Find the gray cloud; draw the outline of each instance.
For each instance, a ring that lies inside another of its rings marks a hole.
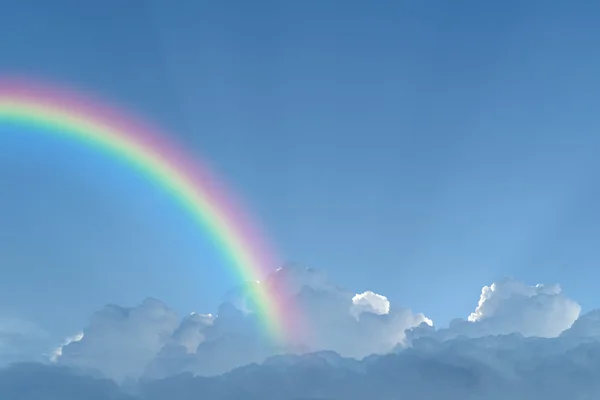
[[[527,338],[519,334],[473,338],[460,338],[444,341],[431,338],[417,339],[414,347],[402,349],[395,353],[371,356],[361,360],[344,358],[333,352],[323,352],[301,355],[285,355],[268,358],[262,365],[253,364],[236,369],[224,375],[212,377],[195,377],[189,373],[156,380],[147,380],[120,386],[111,381],[82,375],[78,370],[29,364],[17,365],[0,371],[0,392],[5,400],[38,399],[68,399],[83,398],[97,400],[184,400],[201,398],[205,400],[242,399],[280,400],[323,399],[357,400],[366,398],[389,399],[414,399],[467,400],[472,399],[561,400],[567,398],[574,400],[594,398],[600,390],[600,342],[594,341],[586,343],[574,338]]]

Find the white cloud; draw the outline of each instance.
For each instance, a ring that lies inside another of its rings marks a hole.
[[[98,371],[108,377],[119,381],[128,378],[135,378],[139,377],[146,365],[155,358],[158,353],[170,339],[180,323],[178,316],[163,303],[154,299],[147,299],[141,305],[131,308],[127,308],[111,305],[106,307],[92,316],[89,326],[84,329],[82,338],[62,346],[61,355],[56,358],[57,364],[81,369]]]
[[[190,314],[190,315],[183,319],[179,327],[174,333],[172,337],[172,343],[175,343],[184,347],[187,353],[195,353],[198,347],[205,339],[205,332],[207,328],[213,325],[214,321],[214,317],[210,314],[198,314],[194,312]]]
[[[386,297],[375,293],[371,291],[368,291],[363,293],[355,295],[352,299],[353,304],[351,310],[353,315],[357,318],[361,313],[368,312],[380,315],[388,314],[390,310],[390,303]]]
[[[60,346],[53,357],[58,364],[96,370],[113,379],[122,380],[128,377],[161,377],[187,371],[203,375],[221,374],[239,366],[262,361],[273,355],[285,353],[305,353],[311,351],[332,350],[344,356],[360,358],[376,353],[387,353],[405,340],[405,330],[431,321],[422,314],[415,314],[409,308],[391,306],[386,297],[372,292],[356,294],[331,284],[324,273],[295,266],[287,266],[276,271],[262,283],[252,282],[249,286],[268,285],[282,295],[277,297],[283,300],[293,298],[309,329],[281,347],[269,342],[263,325],[252,311],[252,288],[242,287],[231,291],[216,315],[192,313],[180,322],[174,312],[156,300],[147,300],[142,305],[129,309],[113,306],[109,306],[94,315],[89,326],[83,332],[83,338]]]
[[[476,309],[469,317],[469,321],[475,322],[485,325],[490,334],[520,333],[526,336],[555,337],[572,325],[579,316],[581,309],[579,304],[563,294],[559,285],[548,285],[538,284],[534,286],[529,286],[512,278],[508,278],[483,288],[479,303]]]
[[[265,283],[273,286],[278,293],[288,293],[288,297],[293,297],[293,302],[309,329],[296,337],[294,345],[312,351],[331,350],[346,356],[360,358],[376,353],[388,352],[404,340],[405,330],[431,320],[420,314],[414,314],[410,309],[402,307],[392,307],[386,297],[372,292],[357,294],[332,284],[323,272],[291,265],[280,269],[270,276]]]
[[[572,326],[579,316],[581,309],[579,304],[562,293],[560,286],[539,284],[531,286],[510,277],[483,287],[477,307],[466,319],[453,319],[448,328],[436,329],[421,327],[414,329],[407,333],[409,342],[419,337],[433,337],[439,340],[449,340],[461,336],[476,338],[494,335],[517,333],[529,337],[538,337],[551,338],[556,337]]]
[[[508,278],[484,287],[476,310],[467,319],[472,322],[479,322],[487,320],[501,319],[501,323],[496,324],[507,330],[513,332],[519,332],[529,336],[554,337],[571,326],[574,321],[578,318],[581,308],[576,302],[561,294],[560,285],[546,285],[538,284],[534,286],[529,286],[512,278]]]
[[[101,372],[105,376],[121,381],[129,377],[143,377],[152,388],[143,400],[160,400],[174,397],[172,393],[182,393],[183,398],[203,395],[207,398],[248,397],[289,399],[292,392],[296,397],[359,398],[366,396],[386,398],[389,394],[453,399],[484,398],[533,398],[530,393],[544,393],[545,400],[560,392],[558,385],[553,391],[537,387],[535,382],[555,376],[550,366],[561,360],[573,369],[561,373],[593,373],[597,361],[600,374],[600,358],[585,358],[586,351],[597,351],[583,346],[590,339],[600,355],[600,312],[589,313],[578,319],[580,306],[564,294],[558,285],[528,285],[513,279],[505,279],[484,287],[473,312],[465,319],[456,319],[446,328],[436,328],[426,316],[391,303],[386,296],[370,291],[356,294],[332,284],[322,272],[289,266],[274,273],[263,282],[250,285],[269,285],[279,292],[281,301],[293,300],[311,328],[281,348],[273,345],[265,335],[263,326],[254,313],[251,295],[254,288],[241,287],[230,293],[215,315],[193,313],[180,320],[164,303],[151,299],[132,309],[109,306],[94,315],[80,340],[70,340],[57,356],[57,364]],[[219,379],[167,378],[183,373],[208,377],[233,371]],[[269,394],[261,391],[268,386],[255,382],[269,382]],[[568,384],[552,381],[553,385]],[[264,366],[251,365],[265,362]]]
[[[49,358],[51,362],[56,363],[58,359],[62,354],[63,348],[71,343],[76,342],[82,340],[84,335],[82,331],[72,336],[66,338],[61,345],[57,347],[50,353]]]
[[[134,308],[108,306],[93,315],[88,326],[79,334],[68,339],[54,351],[55,366],[19,365],[0,371],[0,392],[9,400],[22,398],[24,393],[41,398],[65,398],[76,393],[81,398],[135,400],[254,398],[266,399],[333,398],[355,399],[374,398],[499,399],[548,400],[568,398],[572,400],[592,398],[600,391],[600,346],[600,309],[580,316],[580,306],[562,292],[558,285],[530,285],[508,278],[483,287],[479,301],[466,319],[455,319],[447,328],[435,328],[430,319],[407,308],[392,304],[386,296],[370,291],[357,294],[331,284],[324,273],[291,266],[279,270],[263,282],[250,285],[269,285],[279,291],[281,301],[293,299],[311,328],[282,348],[272,344],[265,335],[263,326],[252,311],[251,288],[238,288],[230,293],[215,315],[192,313],[181,319],[162,302],[150,298]],[[19,337],[36,330],[35,325],[5,318],[0,325],[0,338]],[[82,376],[83,372],[128,383],[120,388],[110,381]]]

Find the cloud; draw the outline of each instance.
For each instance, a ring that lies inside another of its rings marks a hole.
[[[371,291],[369,291],[355,295],[352,299],[353,304],[351,310],[353,315],[357,318],[363,313],[367,312],[379,315],[389,314],[390,308],[390,303],[386,297],[375,293]]]
[[[324,273],[309,269],[303,269],[296,266],[292,266],[278,271],[269,278],[273,282],[278,282],[278,287],[293,288],[294,297],[293,301],[302,315],[307,319],[306,323],[309,328],[306,336],[298,338],[302,345],[313,351],[332,350],[344,356],[360,358],[376,353],[384,353],[390,351],[397,344],[403,342],[406,330],[417,326],[423,322],[430,323],[432,322],[422,314],[416,313],[405,307],[392,306],[385,296],[369,291],[359,294],[337,286],[331,283]]]
[[[33,359],[41,358],[41,354],[35,354],[42,351],[46,344],[45,340],[48,339],[48,334],[40,327],[28,320],[11,315],[10,314],[0,315],[0,365],[4,365],[13,362],[22,361],[28,358]]]
[[[538,337],[551,338],[559,336],[562,332],[570,328],[578,318],[581,311],[580,305],[562,293],[560,286],[539,284],[530,286],[513,278],[507,278],[483,287],[477,307],[466,319],[455,319],[451,321],[448,328],[434,329],[427,326],[422,326],[407,332],[409,342],[419,337],[434,337],[439,340],[448,340],[462,336],[476,338],[494,335],[517,333],[529,337]]]
[[[85,376],[71,369],[32,363],[16,364],[4,369],[0,369],[0,392],[3,400],[27,400],[31,399],[40,400],[71,399],[104,400],[135,400],[136,398],[129,395],[113,381]]]
[[[186,372],[207,376],[221,374],[243,365],[262,362],[269,357],[277,354],[332,350],[344,356],[360,358],[376,353],[387,353],[405,340],[405,331],[424,322],[431,324],[429,319],[404,307],[392,307],[386,297],[372,292],[357,294],[333,285],[323,272],[291,265],[277,270],[262,283],[253,282],[232,291],[226,296],[227,301],[221,305],[216,315],[193,313],[179,321],[175,312],[156,300],[147,300],[139,306],[131,308],[108,306],[93,316],[89,326],[83,330],[83,339],[64,344],[53,354],[57,364],[99,371],[105,376],[119,381],[129,378],[156,378]],[[265,334],[264,324],[256,317],[251,295],[256,285],[268,285],[281,294],[278,298],[293,302],[306,320],[307,330],[283,345],[273,344]],[[115,361],[116,354],[121,358],[127,361]]]
[[[92,316],[89,326],[84,329],[80,340],[72,341],[62,346],[59,357],[55,357],[56,364],[87,370],[98,371],[107,377],[120,381],[129,378],[138,378],[145,367],[169,341],[178,327],[180,322],[177,314],[163,303],[155,299],[147,299],[138,307],[126,308],[113,305],[109,305]]]
[[[61,345],[57,347],[50,353],[49,358],[51,362],[55,363],[57,362],[59,357],[61,357],[63,352],[63,348],[71,343],[76,342],[78,342],[82,340],[84,335],[82,331],[72,336],[66,338]]]
[[[213,325],[214,321],[214,317],[210,314],[198,314],[194,312],[182,320],[181,324],[173,334],[172,338],[172,342],[184,347],[187,353],[194,353],[202,342],[206,339],[205,332],[207,328]]]
[[[468,320],[487,324],[498,333],[507,333],[518,332],[528,336],[555,337],[572,325],[579,316],[581,308],[577,303],[563,294],[559,285],[548,285],[538,284],[534,286],[529,286],[512,278],[508,278],[484,287],[476,310],[469,316]]]
[[[509,278],[484,286],[478,303],[467,319],[454,319],[447,328],[435,328],[429,318],[408,308],[391,304],[387,297],[372,291],[357,294],[332,284],[323,272],[290,265],[273,272],[264,282],[253,282],[231,291],[215,315],[193,313],[180,320],[174,311],[158,300],[150,299],[133,308],[109,306],[94,315],[81,340],[68,340],[54,356],[57,364],[93,370],[118,381],[137,378],[156,379],[187,372],[203,376],[219,375],[241,366],[264,361],[272,356],[283,354],[301,354],[323,351],[332,351],[344,357],[359,359],[375,354],[384,354],[415,345],[417,339],[432,338],[442,342],[461,337],[476,338],[496,335],[517,333],[524,336],[555,338],[574,324],[580,314],[580,306],[561,292],[559,285],[529,285]],[[280,294],[276,297],[281,301],[293,302],[298,312],[305,317],[307,328],[283,345],[271,342],[266,334],[263,323],[257,319],[252,294],[258,285],[268,285]]]
[[[593,310],[579,317],[573,324],[571,328],[561,333],[561,336],[566,337],[570,337],[584,339],[596,339],[600,340],[600,309],[598,310]]]
[[[366,398],[389,399],[401,398],[412,399],[521,399],[578,399],[593,398],[600,389],[600,382],[595,378],[600,372],[600,347],[597,343],[592,345],[573,345],[568,351],[552,354],[550,350],[558,339],[535,338],[530,340],[520,336],[500,336],[486,343],[483,339],[455,340],[438,344],[437,349],[427,351],[407,349],[395,354],[371,357],[362,361],[346,360],[331,354],[316,354],[280,357],[270,360],[262,365],[252,365],[240,368],[219,378],[203,378],[184,375],[151,382],[142,389],[148,400],[162,400],[176,392],[180,398],[192,398],[201,394],[207,399],[245,398],[267,399],[362,399]],[[514,366],[514,375],[505,374],[498,366],[503,362],[502,356]],[[498,361],[485,361],[488,352],[496,353]]]
[[[221,374],[243,365],[262,362],[270,356],[286,353],[304,353],[313,351],[330,350],[346,356],[360,358],[375,353],[390,352],[396,345],[404,340],[406,329],[417,326],[423,322],[431,322],[421,314],[415,314],[407,308],[391,308],[386,298],[371,292],[357,295],[331,284],[323,272],[292,266],[287,266],[278,270],[263,283],[254,282],[250,285],[268,284],[280,292],[286,289],[288,295],[283,298],[292,298],[300,313],[305,316],[309,329],[289,342],[283,347],[275,345],[265,338],[264,328],[252,312],[251,289],[239,288],[231,292],[215,317],[187,330],[197,338],[193,346],[184,343],[178,338],[173,338],[147,367],[144,372],[145,378],[159,378],[185,372],[206,376]]]
[[[0,371],[0,392],[12,394],[7,400],[26,398],[70,398],[146,400],[187,399],[310,399],[419,398],[456,399],[591,399],[600,389],[600,309],[580,316],[580,306],[562,292],[558,285],[531,285],[509,278],[484,286],[472,313],[463,319],[455,319],[448,327],[436,328],[426,316],[390,302],[386,296],[370,291],[355,293],[332,284],[324,273],[295,266],[288,266],[275,272],[263,282],[253,282],[230,292],[216,314],[191,313],[181,319],[163,303],[155,299],[147,299],[138,306],[127,308],[111,305],[94,314],[82,333],[68,339],[55,350],[55,366],[16,365]],[[277,290],[281,301],[295,303],[311,328],[281,346],[270,341],[255,313],[251,294],[257,285],[268,285]],[[5,324],[4,330],[23,333],[27,324]],[[59,382],[54,388],[49,382]]]
[[[471,339],[459,338],[442,342],[428,338],[429,345],[403,349],[395,353],[373,356],[360,360],[344,358],[333,352],[323,352],[300,355],[287,355],[271,357],[261,364],[248,365],[216,377],[195,377],[191,374],[182,374],[162,379],[141,381],[121,387],[110,381],[83,375],[76,370],[30,364],[16,365],[0,371],[0,391],[7,400],[35,398],[40,400],[62,398],[83,398],[95,400],[161,400],[201,398],[205,400],[242,399],[281,400],[328,399],[361,400],[365,398],[390,399],[410,399],[473,400],[477,399],[554,400],[565,399],[580,400],[595,398],[600,390],[600,342],[583,343],[573,338],[527,338],[518,334]]]

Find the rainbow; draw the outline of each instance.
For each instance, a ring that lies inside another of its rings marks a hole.
[[[257,227],[226,190],[221,180],[216,179],[214,173],[187,154],[165,135],[137,119],[131,118],[93,99],[68,89],[48,86],[26,80],[10,78],[0,81],[0,124],[11,123],[34,128],[41,133],[48,133],[64,140],[79,142],[115,159],[123,161],[130,167],[143,174],[175,200],[201,227],[209,233],[223,255],[231,262],[240,278],[245,281],[258,281],[268,273],[267,269],[277,266],[276,257]],[[264,283],[250,292],[261,322],[271,337],[282,340],[288,332],[289,311],[277,293]]]

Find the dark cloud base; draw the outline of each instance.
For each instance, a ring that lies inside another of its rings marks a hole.
[[[547,400],[562,399],[578,400],[598,398],[600,391],[600,342],[583,342],[579,339],[562,337],[554,339],[525,338],[520,335],[503,335],[476,339],[458,339],[442,342],[429,338],[414,341],[415,347],[392,354],[368,357],[361,361],[343,358],[332,352],[325,352],[296,356],[279,356],[270,358],[261,365],[254,364],[236,369],[224,375],[213,377],[195,377],[188,373],[162,379],[118,385],[112,381],[83,375],[74,370],[57,366],[37,364],[16,364],[0,371],[0,391],[3,400],[66,400],[75,399],[98,400],[221,400],[230,399],[259,400],[343,399],[347,400],[373,398],[381,400],[394,399],[543,399]]]

